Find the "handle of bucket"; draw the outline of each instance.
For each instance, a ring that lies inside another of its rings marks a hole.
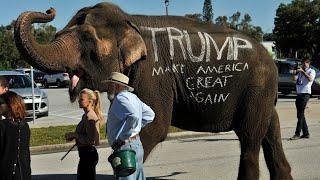
[[[121,132],[123,129],[126,123],[126,121],[124,121],[124,122],[116,136],[115,141],[117,141]],[[111,144],[111,146],[112,146],[112,145]],[[113,151],[114,151],[114,150],[113,149]]]
[[[126,122],[125,120],[118,133],[119,134],[117,134],[115,139],[117,140],[120,134],[124,127],[126,123]]]

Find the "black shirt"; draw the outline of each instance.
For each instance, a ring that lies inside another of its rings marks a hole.
[[[21,175],[21,179],[26,180],[31,180],[30,155],[29,145],[30,141],[30,131],[28,123],[25,121],[13,121],[8,119],[4,119],[0,121],[0,179],[20,179],[20,177],[17,177],[17,174]],[[14,171],[16,175],[12,175]],[[16,163],[16,168],[14,167]]]
[[[0,97],[0,105],[5,103],[4,99],[1,97],[1,94]]]

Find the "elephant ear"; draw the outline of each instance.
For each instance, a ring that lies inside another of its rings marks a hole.
[[[134,63],[140,59],[144,57],[146,57],[147,53],[146,46],[144,41],[140,34],[138,27],[129,21],[127,21],[127,26],[124,30],[122,38],[119,43],[120,53],[122,57],[124,70],[125,69],[129,67]]]

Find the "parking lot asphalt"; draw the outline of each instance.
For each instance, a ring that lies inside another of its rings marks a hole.
[[[39,127],[58,126],[64,125],[77,124],[80,120],[83,112],[78,107],[77,103],[72,104],[69,100],[67,90],[66,88],[59,89],[58,87],[53,89],[43,89],[48,92],[50,107],[49,115],[50,116],[36,119],[34,122],[29,122],[31,128]],[[276,108],[279,115],[280,122],[281,128],[295,128],[296,122],[295,95],[289,96],[279,96],[278,102]],[[314,97],[310,99],[310,100],[307,106],[305,114],[309,125],[320,124],[319,116],[320,118],[320,101],[318,98]],[[68,144],[64,144],[41,146],[31,148],[31,154],[47,153],[63,151],[70,148],[73,144],[69,142]],[[167,140],[184,137],[198,136],[215,135],[211,133],[200,133],[187,131],[179,133],[169,134]],[[102,96],[103,101],[102,102],[103,113],[106,114],[109,103],[107,99],[106,93],[103,93]],[[108,146],[107,142],[104,140],[101,145],[102,148]]]

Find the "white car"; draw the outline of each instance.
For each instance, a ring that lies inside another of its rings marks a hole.
[[[46,88],[50,86],[51,85],[53,85],[59,87],[67,87],[69,85],[70,81],[70,79],[68,73],[59,73],[55,74],[45,74],[43,78],[43,84],[45,88],[46,86]]]
[[[32,116],[33,112],[32,93],[32,84],[34,85],[34,98],[35,110],[35,114],[37,117],[44,116],[48,116],[49,108],[49,103],[47,94],[37,86],[33,81],[33,84],[31,80],[30,76],[17,71],[0,71],[0,76],[4,76],[7,80],[9,84],[9,90],[14,92],[21,96],[24,100],[28,116]]]

